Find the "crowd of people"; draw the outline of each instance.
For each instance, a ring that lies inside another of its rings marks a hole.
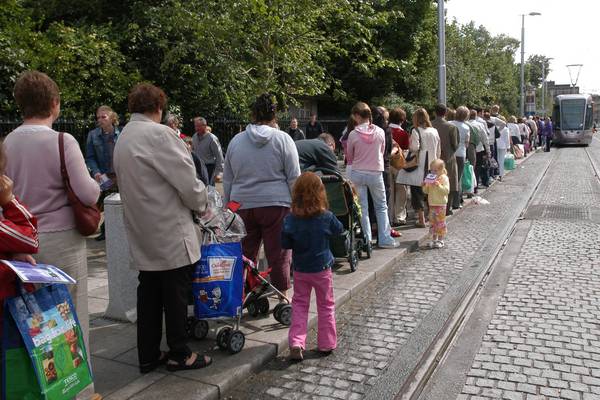
[[[229,143],[226,154],[204,117],[193,118],[195,133],[191,138],[179,131],[180,117],[170,114],[162,124],[168,96],[159,88],[147,82],[133,86],[128,97],[129,120],[121,130],[117,114],[107,105],[96,109],[97,127],[88,133],[84,157],[75,138],[65,133],[63,149],[58,145],[58,133],[51,128],[60,113],[60,89],[50,77],[37,71],[27,71],[18,78],[13,92],[24,123],[5,138],[0,156],[0,202],[5,220],[0,221],[0,250],[6,258],[56,265],[78,281],[70,288],[86,344],[90,341],[87,305],[87,263],[86,240],[76,229],[76,216],[69,201],[61,172],[61,152],[74,194],[85,206],[101,205],[106,194],[119,191],[123,204],[125,225],[129,243],[131,267],[139,271],[137,294],[139,369],[144,374],[163,364],[171,371],[202,368],[213,362],[210,357],[192,352],[187,345],[186,318],[193,266],[200,258],[201,242],[195,216],[204,212],[208,203],[207,186],[222,182],[224,202],[236,201],[248,235],[242,241],[244,256],[256,261],[262,245],[271,271],[270,280],[284,297],[294,281],[293,312],[289,338],[293,359],[303,359],[311,290],[315,289],[319,319],[318,350],[328,353],[337,347],[331,266],[334,261],[328,241],[344,229],[329,210],[326,194],[318,174],[343,174],[352,183],[361,211],[361,225],[367,241],[385,249],[397,248],[398,227],[409,223],[408,201],[415,213],[416,226],[424,229],[429,221],[432,248],[445,247],[446,217],[461,206],[464,197],[504,176],[504,160],[508,152],[520,157],[543,143],[549,147],[552,130],[551,119],[503,117],[497,105],[487,109],[461,106],[454,110],[440,104],[435,107],[433,122],[424,107],[414,110],[410,125],[405,111],[400,108],[389,110],[359,102],[352,108],[346,128],[339,141],[325,131],[314,114],[303,132],[296,118],[292,119],[288,132],[280,131],[277,121],[278,104],[274,96],[264,93],[252,104],[252,122]],[[463,193],[463,173],[466,164],[473,166],[477,183],[471,193]],[[10,284],[15,276],[2,266],[2,298],[15,294]],[[164,318],[168,352],[160,350]],[[340,142],[345,160],[339,163],[335,150]],[[104,239],[104,225],[98,238]]]

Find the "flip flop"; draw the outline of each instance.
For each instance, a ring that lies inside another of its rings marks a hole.
[[[171,372],[179,371],[184,370],[192,370],[204,368],[212,364],[212,358],[205,355],[201,355],[196,353],[197,357],[193,363],[189,365],[186,364],[186,360],[179,361],[173,360],[169,360],[167,363],[166,369]]]

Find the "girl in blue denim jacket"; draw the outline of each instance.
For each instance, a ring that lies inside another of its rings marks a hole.
[[[317,342],[319,351],[328,353],[337,347],[337,339],[335,317],[335,305],[333,291],[332,267],[334,259],[329,246],[329,237],[343,233],[343,226],[329,210],[324,186],[318,176],[311,172],[305,172],[298,178],[293,187],[291,213],[284,220],[282,235],[282,248],[293,249],[294,291],[292,303],[292,321],[289,332],[290,357],[294,360],[302,360],[307,331],[307,323],[311,292],[315,290],[318,317]]]

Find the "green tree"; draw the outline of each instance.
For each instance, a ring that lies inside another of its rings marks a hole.
[[[12,95],[14,84],[19,74],[29,66],[29,62],[31,58],[31,46],[35,41],[38,35],[33,32],[33,23],[27,10],[20,6],[16,0],[7,0],[0,3],[0,113],[10,116],[16,116],[17,112]]]
[[[463,25],[453,21],[447,28],[446,48],[447,56],[447,91],[448,103],[452,105],[485,106],[497,102],[505,112],[513,114],[517,112],[518,98],[518,71],[513,60],[513,55],[519,44],[517,40],[504,35],[493,36],[482,26],[476,27],[473,22]]]

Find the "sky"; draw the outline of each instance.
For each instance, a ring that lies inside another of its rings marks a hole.
[[[521,41],[521,14],[527,14],[538,11],[542,16],[525,16],[525,61],[530,55],[537,54],[552,58],[548,80],[553,80],[558,84],[570,84],[568,64],[583,64],[577,85],[582,93],[600,93],[600,46],[593,45],[597,40],[596,26],[600,21],[600,0],[448,0],[446,4],[447,22],[456,19],[460,24],[474,21],[476,25],[482,25],[493,34],[505,34]],[[520,47],[515,55],[516,62],[520,62]],[[577,68],[571,68],[574,80],[577,73]]]

